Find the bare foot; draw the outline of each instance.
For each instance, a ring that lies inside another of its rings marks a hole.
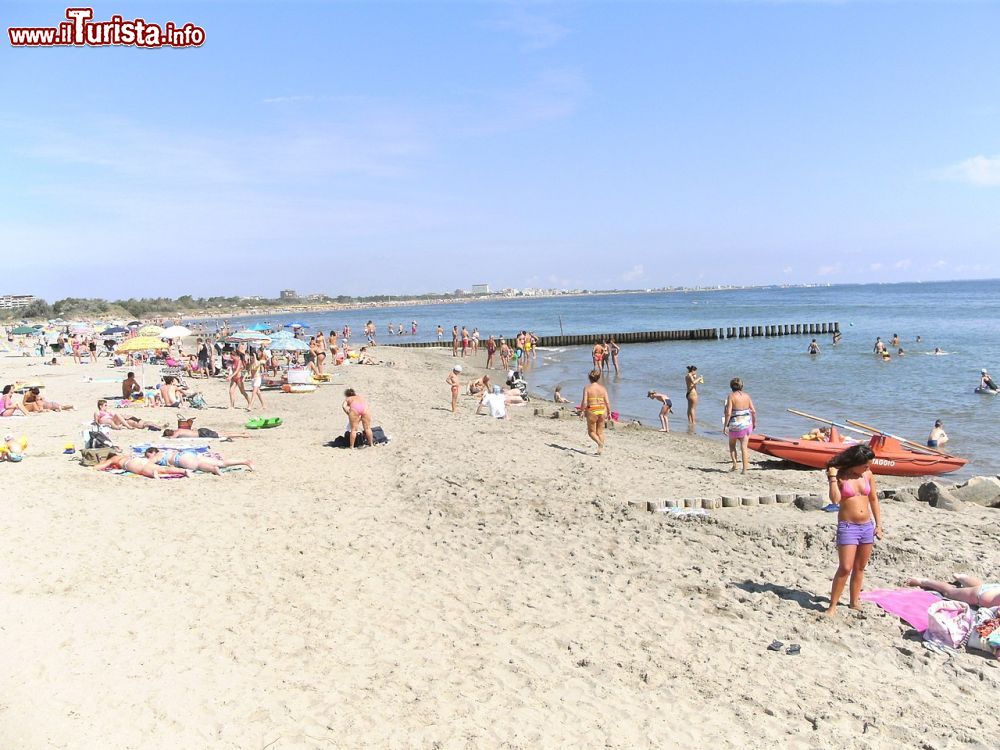
[[[826,609],[824,613],[827,617],[833,617],[836,613],[836,605],[832,605]]]
[[[905,586],[914,587],[922,587],[926,579],[918,578],[909,578],[904,583]]]
[[[738,469],[737,468],[735,464],[730,468],[729,472],[734,472]]]
[[[849,604],[849,608],[853,610],[861,612],[862,608],[861,602],[852,602]]]
[[[665,433],[670,431],[662,428],[657,431],[662,432],[664,432]]]

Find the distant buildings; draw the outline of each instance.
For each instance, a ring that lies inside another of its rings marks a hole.
[[[0,298],[0,309],[10,309],[26,307],[36,300],[33,295],[2,295]]]
[[[471,288],[471,293],[474,294],[487,294],[487,295],[491,293],[489,284],[473,284]]]
[[[280,290],[280,299],[284,301],[293,301],[299,299],[299,294],[294,290],[290,289]]]

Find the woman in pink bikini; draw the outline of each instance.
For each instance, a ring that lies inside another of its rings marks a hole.
[[[350,449],[354,447],[356,433],[362,428],[369,446],[374,446],[374,440],[371,427],[371,417],[370,408],[365,399],[357,395],[354,389],[349,388],[344,391],[345,400],[342,405],[343,411],[347,414],[350,424],[348,441]]]
[[[827,470],[830,503],[839,507],[837,535],[838,567],[833,580],[829,607],[825,613],[831,617],[835,612],[849,576],[850,578],[850,609],[861,609],[860,595],[865,570],[871,555],[875,539],[883,537],[880,508],[875,480],[870,468],[875,455],[868,445],[860,444],[848,448],[830,460]]]

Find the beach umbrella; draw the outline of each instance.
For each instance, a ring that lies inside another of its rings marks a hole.
[[[292,338],[280,338],[282,339],[272,340],[270,347],[271,349],[279,351],[299,351],[308,350],[309,348],[308,344],[298,339]]]
[[[127,324],[128,329],[129,328],[139,328],[143,324],[139,321],[132,321]]]
[[[269,340],[271,337],[258,331],[244,330],[231,335],[225,340],[231,343],[241,343],[262,341]]]
[[[293,333],[287,330],[282,330],[270,335],[272,341],[284,340],[293,339],[295,338]]]
[[[309,328],[310,326],[304,324],[298,323],[291,323],[286,325],[288,326],[286,327],[295,328]]]
[[[138,330],[138,335],[141,337],[147,337],[160,336],[164,330],[162,327],[154,325],[146,325]]]
[[[161,339],[169,339],[182,338],[191,335],[191,330],[181,325],[174,325],[163,330],[159,335]]]
[[[101,332],[101,335],[114,335],[128,332],[128,329],[121,326],[113,326],[108,328]]]
[[[13,329],[9,332],[14,335],[30,335],[38,333],[38,329],[30,326],[19,326]]]
[[[271,330],[271,325],[264,323],[259,323],[254,325],[250,326],[248,330],[262,332]]]
[[[124,341],[116,348],[116,353],[152,352],[164,349],[164,344],[157,336],[138,336]]]

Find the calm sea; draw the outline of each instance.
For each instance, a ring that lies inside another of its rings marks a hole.
[[[948,449],[971,460],[960,476],[1000,473],[993,425],[1000,412],[1000,398],[974,394],[982,366],[1000,374],[1000,280],[981,281],[859,285],[522,299],[269,317],[271,323],[298,321],[324,331],[350,324],[358,336],[366,320],[375,320],[381,343],[433,340],[436,325],[444,326],[447,339],[452,325],[479,327],[484,339],[491,333],[507,335],[524,328],[540,335],[655,330],[840,321],[843,340],[834,348],[829,335],[817,336],[823,352],[816,357],[805,354],[810,336],[624,345],[620,358],[622,375],[607,382],[616,410],[654,427],[659,406],[645,397],[650,388],[670,394],[676,405],[670,428],[685,430],[684,366],[695,363],[707,382],[700,389],[699,432],[721,439],[722,408],[731,377],[741,377],[758,410],[760,432],[778,436],[798,436],[815,425],[785,411],[790,407],[838,421],[852,418],[923,443],[935,420],[941,418],[951,439]],[[591,365],[589,348],[545,349],[528,377],[533,390],[549,397],[559,383],[569,399],[577,401]],[[883,362],[871,353],[877,335],[887,343],[898,332],[906,355]],[[412,320],[418,322],[418,336],[387,336],[386,324],[403,322],[408,331]],[[935,346],[947,353],[933,356]],[[241,324],[261,321],[247,318]]]

